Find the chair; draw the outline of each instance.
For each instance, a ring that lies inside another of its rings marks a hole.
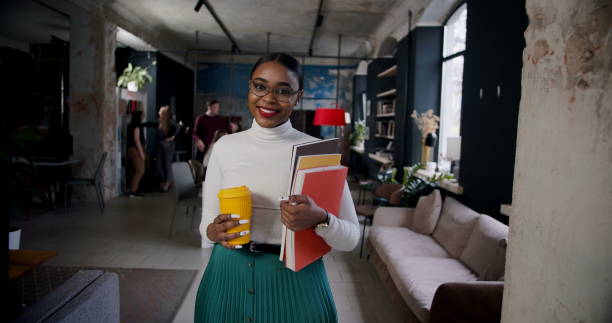
[[[100,178],[103,166],[108,154],[107,152],[103,152],[99,161],[93,177],[91,178],[75,178],[68,180],[64,183],[64,199],[64,205],[67,212],[68,208],[70,199],[70,193],[68,189],[69,187],[79,185],[90,185],[95,188],[99,206],[101,214],[103,212],[105,207],[104,200]]]
[[[198,191],[189,164],[186,162],[172,162],[173,180],[173,184],[176,196],[176,203],[172,217],[170,231],[168,236],[169,240],[172,236],[176,215],[176,211],[179,205],[184,205],[186,208],[186,215],[188,215],[190,210],[193,209],[193,213],[201,206],[201,199],[198,195]],[[194,213],[192,216],[192,222],[191,224],[193,228]]]
[[[375,188],[374,193],[373,205],[361,205],[357,206],[356,211],[357,215],[364,216],[363,229],[361,240],[360,255],[360,259],[362,256],[366,225],[369,219],[370,225],[372,222],[373,216],[376,210],[380,206],[399,205],[404,187],[400,184],[383,184]]]
[[[381,166],[376,176],[378,180],[372,179],[364,179],[359,181],[359,190],[358,194],[357,205],[364,204],[367,192],[373,192],[377,186],[377,185],[381,184],[397,183],[395,177],[397,173],[397,168],[392,167],[393,163],[394,162],[388,163]]]
[[[192,159],[188,161],[188,162],[197,187],[201,187],[203,179],[203,168],[202,163],[197,160],[193,159]]]

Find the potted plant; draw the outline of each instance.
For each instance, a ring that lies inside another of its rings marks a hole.
[[[363,148],[366,132],[365,120],[360,120],[355,122],[354,131],[350,134],[349,139],[351,146],[357,147],[359,148]]]
[[[404,167],[404,173],[402,183],[404,186],[404,191],[401,198],[401,206],[408,207],[415,207],[418,201],[419,197],[430,194],[434,189],[438,188],[441,181],[454,179],[454,175],[444,172],[428,177],[417,176],[418,171],[426,168],[426,164],[418,163],[411,167]]]
[[[146,83],[152,81],[152,77],[147,71],[150,66],[145,68],[138,66],[134,67],[131,63],[128,63],[128,67],[124,69],[122,75],[118,78],[117,82],[117,86],[127,88],[128,91],[135,92],[142,88]],[[156,65],[156,61],[155,61],[150,65]]]

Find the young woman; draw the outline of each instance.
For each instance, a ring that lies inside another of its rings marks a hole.
[[[160,184],[160,190],[164,192],[169,191],[172,179],[172,160],[175,149],[174,132],[175,134],[176,127],[170,123],[170,110],[169,106],[162,106],[159,111],[159,123],[157,131],[158,144],[157,155],[157,173]]]
[[[298,272],[287,270],[279,259],[282,223],[296,231],[312,227],[334,249],[348,251],[355,247],[359,238],[358,222],[349,189],[345,187],[338,216],[330,215],[306,195],[290,196],[290,202],[278,202],[279,197],[286,193],[293,144],[317,140],[292,128],[289,117],[303,95],[303,75],[301,66],[295,58],[282,53],[273,53],[260,58],[253,68],[249,82],[248,107],[254,118],[251,129],[222,137],[215,145],[211,155],[203,191],[203,214],[200,229],[203,247],[214,247],[199,288],[195,308],[195,322],[337,322],[337,314],[322,259],[318,260]],[[227,241],[238,237],[240,233],[228,234],[227,230],[240,224],[230,214],[220,214],[217,194],[219,189],[247,185],[252,192],[253,214],[251,221],[251,243],[243,246],[230,245]]]
[[[135,111],[132,115],[132,117],[127,129],[127,156],[131,163],[131,168],[129,180],[129,190],[128,194],[130,198],[138,198],[143,196],[143,194],[139,192],[139,183],[145,171],[145,154],[144,152],[145,142],[142,123],[143,115],[142,111]]]

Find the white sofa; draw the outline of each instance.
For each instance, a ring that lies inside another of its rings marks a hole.
[[[508,227],[487,215],[480,214],[470,209],[451,197],[447,197],[442,203],[439,191],[433,191],[437,196],[439,219],[434,214],[429,217],[431,234],[417,233],[412,229],[420,221],[414,221],[417,216],[423,217],[422,196],[416,208],[404,208],[382,207],[375,212],[366,247],[381,279],[390,290],[392,295],[409,320],[416,322],[479,322],[498,321],[501,309],[505,255]],[[425,207],[427,212],[436,212],[430,200],[429,207]],[[418,231],[423,231],[422,224]]]

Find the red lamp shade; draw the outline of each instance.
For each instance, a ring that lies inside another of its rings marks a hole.
[[[315,112],[314,120],[313,121],[313,125],[318,126],[326,125],[327,126],[345,126],[345,110],[337,108],[318,108]]]

